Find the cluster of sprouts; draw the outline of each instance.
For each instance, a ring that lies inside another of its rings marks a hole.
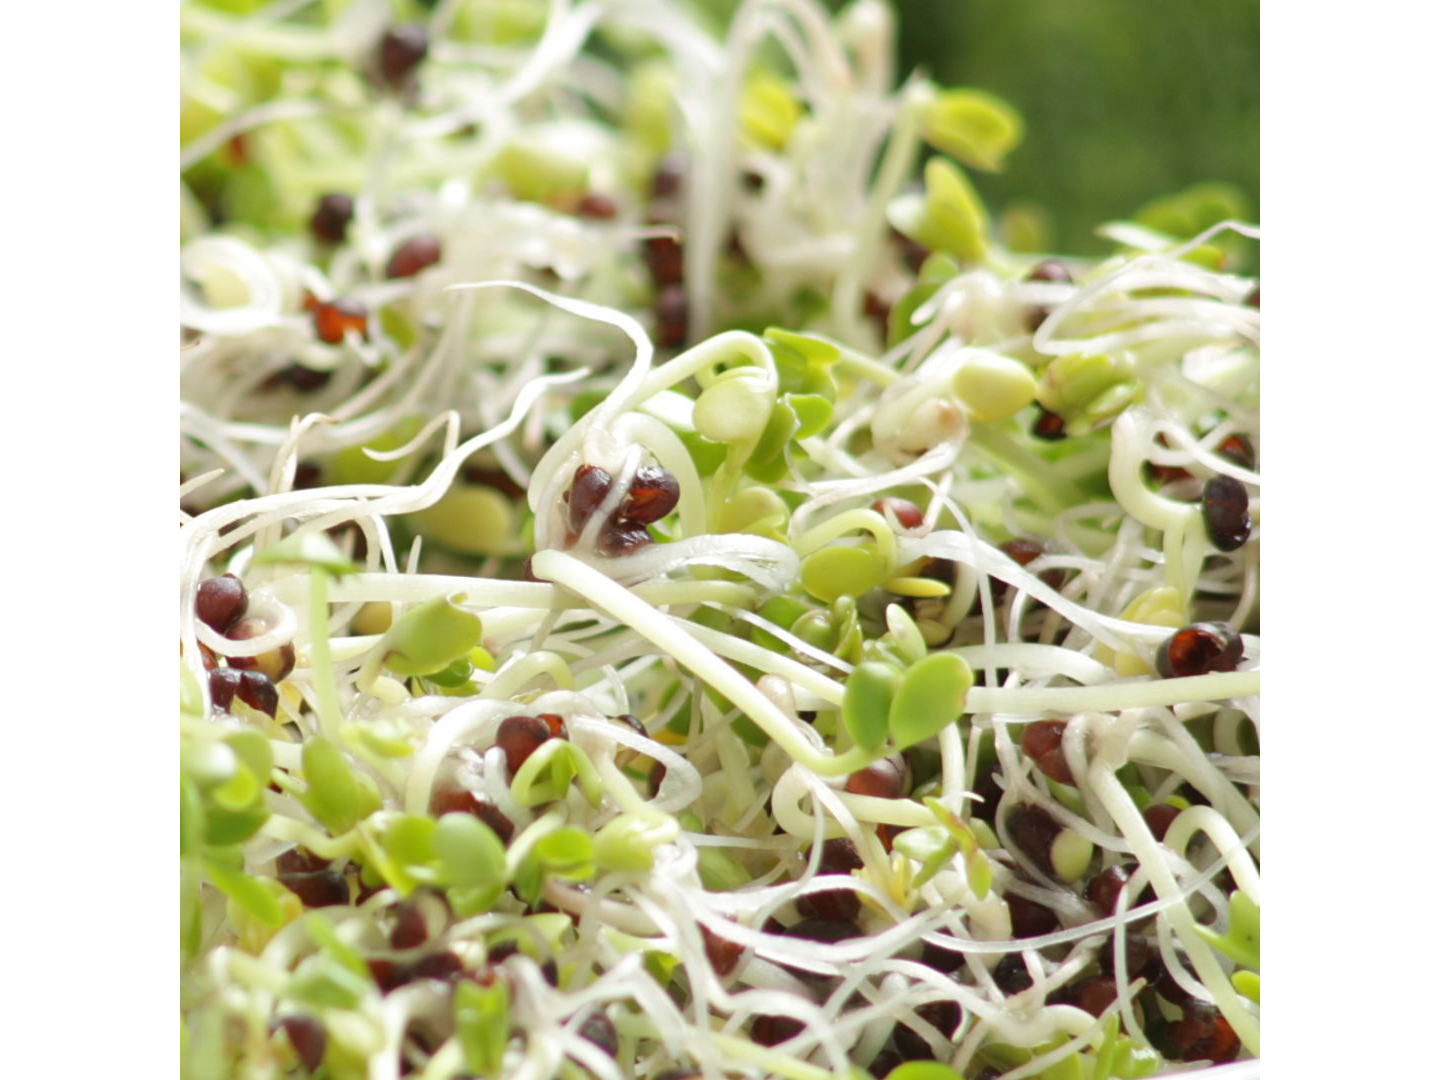
[[[181,489],[182,1001],[186,1076],[633,1078],[719,1077],[1110,1080],[1259,1056],[1259,288],[1234,260],[1258,231],[1227,219],[1185,238],[1118,223],[1113,257],[1049,263],[1002,247],[963,169],[994,169],[1021,135],[1018,116],[987,95],[913,80],[893,88],[891,12],[878,0],[857,0],[833,18],[809,0],[747,0],[721,40],[684,6],[656,0],[305,4],[203,4],[184,4]],[[685,294],[679,341],[660,296]]]

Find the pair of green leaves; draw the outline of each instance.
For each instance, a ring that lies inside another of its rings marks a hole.
[[[1136,1080],[1153,1075],[1161,1065],[1161,1057],[1153,1050],[1148,1049],[1119,1034],[1119,1017],[1113,1014],[1103,1024],[1104,1037],[1094,1056],[1082,1053],[1072,1054],[1034,1074],[1040,1080]],[[1025,1048],[997,1042],[981,1047],[978,1054],[982,1061],[996,1069],[1009,1070],[1025,1064],[1039,1056],[1059,1048],[1066,1041],[1064,1036],[1057,1036],[1033,1048]]]
[[[1021,141],[1024,131],[1022,119],[1015,109],[999,98],[977,89],[959,88],[941,91],[920,105],[920,128],[925,140],[942,152],[969,166],[986,171],[997,171],[1002,168],[1006,157]]]
[[[398,675],[409,677],[423,676],[447,686],[442,680],[457,677],[461,683],[469,676],[469,653],[479,644],[482,628],[480,617],[458,606],[464,595],[436,597],[412,607],[386,631],[379,646],[386,666]]]
[[[587,832],[572,826],[564,826],[548,833],[535,842],[516,874],[514,883],[522,899],[531,904],[539,899],[543,882],[551,877],[564,881],[583,881],[592,878],[596,871],[595,843]]]
[[[1067,434],[1083,435],[1104,425],[1136,400],[1140,388],[1134,378],[1134,360],[1128,353],[1113,356],[1105,354],[1071,354],[1056,358],[1047,365],[1036,389],[1036,398],[1044,408],[1065,418]]]
[[[453,1001],[455,1028],[467,1070],[481,1076],[496,1076],[499,1072],[511,1033],[509,988],[506,982],[497,978],[487,986],[467,979],[457,985]]]
[[[370,777],[356,774],[337,745],[322,736],[316,736],[306,743],[302,752],[302,769],[306,787],[298,796],[299,800],[313,816],[336,837],[347,832],[382,806],[378,790]]]
[[[746,474],[765,483],[773,483],[783,478],[788,469],[784,450],[792,440],[808,438],[823,432],[833,416],[833,403],[838,392],[831,368],[841,358],[838,348],[819,339],[772,327],[765,331],[764,338],[775,361],[779,380],[778,398],[758,442],[745,465]]]
[[[1239,891],[1230,893],[1230,922],[1227,932],[1222,935],[1205,926],[1197,926],[1196,931],[1206,942],[1244,967],[1258,973],[1260,966],[1260,909],[1247,895]],[[1254,990],[1258,993],[1258,979]]]
[[[919,863],[921,868],[912,883],[912,888],[919,888],[950,863],[958,853],[963,857],[968,883],[972,892],[982,900],[988,895],[993,879],[991,866],[977,838],[970,828],[937,800],[928,796],[923,802],[936,818],[938,824],[910,829],[894,837],[894,849]]]
[[[232,731],[219,740],[190,739],[182,747],[181,856],[196,854],[202,849],[238,844],[254,835],[270,814],[262,796],[270,776],[272,761],[268,740],[256,730]]]
[[[968,178],[954,163],[943,157],[934,157],[926,164],[924,172],[924,194],[905,193],[892,200],[887,208],[887,217],[895,229],[928,249],[950,255],[964,262],[977,262],[984,258],[987,247],[988,214]]]
[[[480,820],[465,813],[449,813],[437,820],[423,815],[397,815],[379,831],[379,857],[373,859],[375,868],[387,885],[406,896],[418,886],[425,885],[450,889],[452,907],[465,917],[488,908],[500,894],[508,882],[505,847],[492,830]]]
[[[898,751],[932,737],[959,718],[974,676],[966,662],[954,653],[937,653],[921,660],[902,671],[884,661],[868,660],[856,666],[847,680],[841,711],[842,721],[856,745],[871,751],[879,748],[889,739]]]
[[[545,741],[528,757],[511,782],[511,793],[518,805],[530,808],[565,798],[572,781],[577,783],[592,807],[598,807],[603,793],[603,785],[593,764],[583,750],[567,740],[555,738]]]
[[[305,917],[305,926],[318,947],[316,952],[301,962],[286,989],[286,997],[311,1008],[355,1008],[375,987],[364,959],[355,948],[342,940],[333,925],[322,915],[312,914]]]
[[[654,865],[654,850],[658,845],[671,841],[678,835],[679,829],[674,819],[626,813],[615,817],[598,831],[593,842],[594,857],[598,867],[603,869],[641,873],[650,871]]]

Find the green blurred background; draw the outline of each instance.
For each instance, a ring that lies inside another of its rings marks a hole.
[[[1001,174],[973,176],[992,212],[1029,201],[1047,209],[1055,250],[1101,253],[1109,247],[1092,235],[1095,224],[1130,215],[1147,201],[1202,181],[1231,182],[1248,199],[1248,216],[1258,221],[1259,169],[1259,0],[890,0],[899,12],[899,73],[923,66],[941,84],[973,86],[998,94],[1019,109],[1026,122],[1026,137]],[[717,7],[734,7],[728,0],[710,0]],[[835,10],[846,0],[825,0]]]

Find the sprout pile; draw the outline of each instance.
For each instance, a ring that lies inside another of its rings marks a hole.
[[[1202,187],[1103,228],[1115,253],[1092,261],[1023,252],[991,220],[968,176],[1000,167],[1024,131],[1011,107],[980,91],[895,78],[892,12],[878,0],[857,0],[832,17],[811,0],[747,0],[726,28],[672,0],[225,0],[182,4],[181,695],[182,1060],[187,1077],[683,1079],[689,1077],[1110,1080],[1259,1056],[1259,288],[1244,268],[1259,234]]]

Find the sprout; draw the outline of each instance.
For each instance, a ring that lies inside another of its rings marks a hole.
[[[752,0],[721,41],[682,4],[441,4],[420,29],[372,21],[373,5],[273,5],[262,19],[195,0],[183,4],[180,834],[183,1063],[257,1075],[298,1067],[340,1075],[661,1077],[674,1071],[856,1079],[945,1036],[950,1057],[891,1069],[897,1080],[953,1080],[992,1069],[1066,1080],[1176,1073],[1198,1052],[1259,1054],[1259,314],[1255,280],[1234,274],[1255,235],[1220,191],[1193,190],[1103,229],[1124,250],[1105,260],[1019,254],[1014,214],[997,231],[964,170],[999,168],[1024,131],[1013,109],[978,90],[894,81],[889,10],[862,0],[832,19],[814,0]],[[1147,481],[1147,461],[1187,472],[1200,503]],[[1216,1011],[1176,1021],[1169,983]]]

